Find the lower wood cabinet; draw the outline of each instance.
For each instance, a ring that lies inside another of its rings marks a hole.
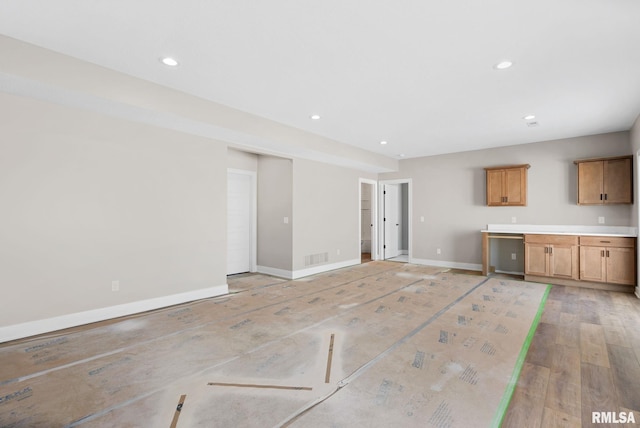
[[[525,280],[530,281],[617,291],[629,292],[637,282],[636,249],[636,237],[593,236],[538,234],[524,234],[524,266]],[[488,260],[484,260],[483,266],[488,265]],[[483,255],[488,249],[483,247]]]
[[[579,241],[577,236],[561,235],[525,235],[525,274],[539,276],[572,279],[579,279],[578,270],[578,245]]]
[[[580,280],[618,284],[631,285],[635,285],[635,238],[601,237],[583,237],[579,238],[580,248]]]

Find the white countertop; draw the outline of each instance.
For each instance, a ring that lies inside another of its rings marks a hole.
[[[616,226],[597,226],[575,225],[537,225],[515,224],[488,224],[486,229],[480,231],[482,232],[520,234],[543,234],[566,235],[599,236],[624,237],[638,237],[638,230],[636,227]]]

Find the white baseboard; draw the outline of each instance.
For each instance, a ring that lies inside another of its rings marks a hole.
[[[342,268],[360,264],[362,259],[358,258],[359,259],[354,259],[330,264],[322,265],[310,268],[293,271],[293,279],[296,279],[321,273]]]
[[[464,263],[454,262],[450,261],[432,260],[424,259],[410,258],[409,262],[415,264],[432,266],[441,267],[453,268],[478,271],[482,270],[482,264]]]
[[[297,279],[346,267],[356,265],[361,263],[361,259],[354,259],[350,260],[317,266],[310,268],[291,271],[280,269],[263,266],[257,266],[257,272],[287,279]]]
[[[640,286],[635,288],[635,292],[636,298],[637,296],[640,300]]]
[[[287,270],[258,265],[256,271],[259,273],[278,277],[288,279],[293,279],[293,271]]]
[[[143,312],[201,299],[223,295],[228,293],[228,284],[166,296],[154,298],[118,305],[70,314],[12,325],[0,327],[0,343],[73,327]]]

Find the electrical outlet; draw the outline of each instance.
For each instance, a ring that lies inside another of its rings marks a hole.
[[[512,223],[516,223],[516,219],[517,221],[516,217],[511,217],[511,221]]]
[[[111,285],[112,291],[119,291],[120,287],[120,283],[119,280],[113,280]]]
[[[436,252],[438,255],[441,254],[441,249],[439,248],[437,248]]]
[[[598,223],[600,224],[604,224],[605,222],[605,217],[600,216],[599,218],[598,216]]]
[[[339,249],[336,250],[337,254],[337,255],[341,255],[341,250]]]
[[[286,224],[290,223],[289,222],[289,217],[284,217],[283,219],[283,223]]]
[[[514,260],[516,260],[516,253],[512,253],[511,255],[511,259]]]
[[[421,216],[420,219],[421,222],[424,222],[425,221],[425,217],[423,216]]]

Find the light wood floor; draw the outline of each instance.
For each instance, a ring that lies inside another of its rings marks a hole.
[[[550,293],[540,322],[530,347],[513,397],[502,427],[564,427],[609,426],[591,423],[592,412],[634,412],[636,423],[628,426],[638,426],[640,417],[640,301],[632,294],[559,286],[554,286]],[[622,423],[610,426],[624,426]]]
[[[632,294],[557,286],[551,289],[540,323],[534,336],[512,399],[503,422],[503,427],[562,427],[605,426],[591,424],[591,411],[620,412],[635,411],[636,427],[640,424],[640,301]],[[209,311],[200,314],[196,308],[206,306],[202,303],[193,307],[193,313],[178,308],[168,309],[155,314],[154,326],[158,329],[160,316],[168,323],[178,323],[180,328],[189,328],[199,322],[199,318],[208,316]],[[267,286],[279,281],[271,278],[264,284],[253,284],[250,275],[234,276],[234,293],[255,290],[245,295],[261,304],[273,305]],[[21,352],[29,362],[36,357],[43,358],[33,363],[51,364],[49,350],[33,346],[38,352]],[[11,396],[0,394],[0,427],[27,426],[3,421],[2,407],[12,405]],[[119,329],[122,333],[131,335],[132,347],[141,339],[133,334],[150,334],[147,328],[139,332]],[[0,376],[0,380],[11,378],[11,359],[2,362],[7,376]],[[366,270],[388,270],[384,264],[368,263]],[[55,338],[45,342],[54,347],[72,344]],[[125,358],[113,356],[116,362],[128,362],[135,355],[129,350]],[[330,272],[325,278],[327,287],[340,277]],[[118,320],[89,326],[90,330],[100,326],[118,326]],[[91,361],[82,373],[86,374],[97,362]],[[114,363],[99,366],[103,368],[120,368]],[[143,318],[133,317],[129,322],[134,324]],[[12,385],[5,385],[12,391],[22,389]],[[81,333],[86,329],[82,327],[64,333],[75,331]],[[355,285],[355,289],[359,294],[364,290]],[[3,343],[0,350],[12,345]],[[93,426],[116,426],[98,423]],[[59,364],[71,364],[62,359]],[[244,277],[247,281],[247,287],[243,287]],[[230,320],[231,329],[236,325]],[[168,367],[184,367],[173,364]],[[200,333],[193,338],[202,338]],[[202,357],[211,358],[210,353]]]

